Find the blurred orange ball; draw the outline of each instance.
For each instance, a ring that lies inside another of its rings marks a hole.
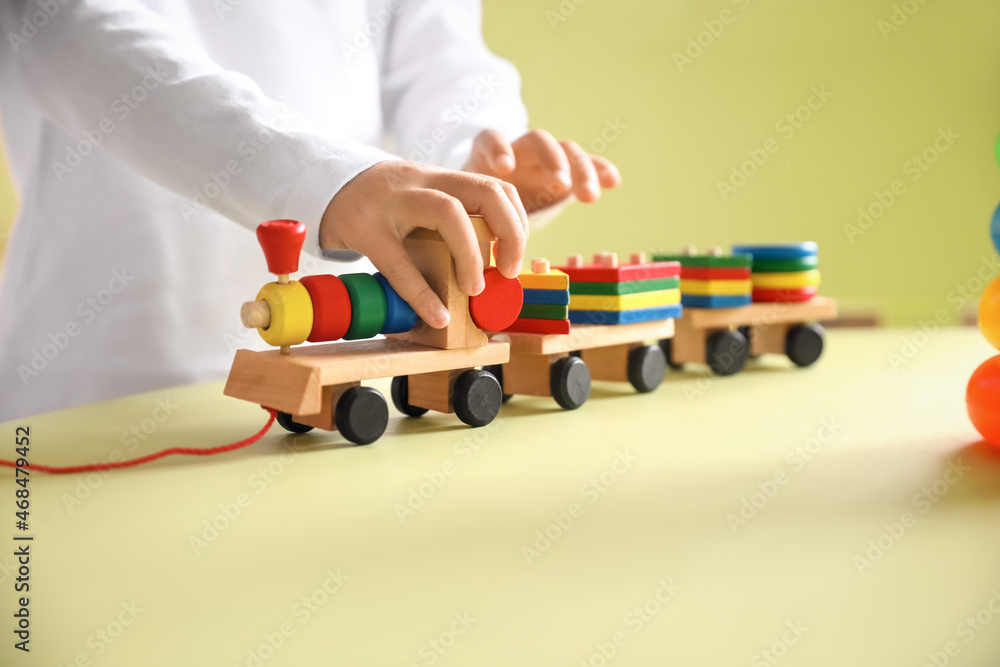
[[[993,445],[1000,447],[1000,354],[986,361],[978,367],[971,377],[967,387],[966,401],[968,413],[971,421],[982,436]]]
[[[978,313],[979,327],[986,339],[996,348],[1000,350],[1000,276],[991,282],[984,291],[980,300]]]

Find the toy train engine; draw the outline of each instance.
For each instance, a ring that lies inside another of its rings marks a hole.
[[[279,279],[262,287],[255,301],[243,304],[241,316],[244,326],[256,328],[264,340],[280,350],[267,352],[238,351],[224,393],[274,409],[280,426],[298,434],[317,428],[339,431],[349,440],[361,445],[376,441],[389,422],[386,400],[376,389],[359,385],[362,380],[393,376],[392,399],[398,410],[415,417],[430,410],[453,413],[472,427],[488,424],[496,417],[503,396],[498,381],[490,372],[475,368],[507,362],[510,348],[505,342],[490,342],[481,328],[508,327],[519,314],[524,293],[517,279],[505,279],[493,266],[485,269],[486,290],[472,298],[458,290],[454,263],[443,239],[435,232],[418,228],[403,243],[415,264],[452,315],[450,325],[440,330],[426,326],[381,274],[311,275],[294,282],[288,275],[296,271],[306,232],[305,224],[281,219],[263,223],[256,231],[270,271]],[[482,218],[472,218],[485,265],[489,257],[491,235]],[[322,343],[342,339],[349,342],[291,348],[305,342]],[[368,341],[381,333],[385,338]]]

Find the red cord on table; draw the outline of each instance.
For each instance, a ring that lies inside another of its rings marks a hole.
[[[269,419],[263,428],[255,434],[243,440],[214,448],[193,448],[175,447],[134,459],[122,461],[90,464],[74,466],[46,466],[33,463],[26,467],[30,471],[36,471],[54,474],[69,474],[83,472],[101,471],[135,466],[175,454],[205,456],[223,453],[246,447],[260,440],[272,425],[276,417],[276,412],[268,408],[264,408],[269,414]],[[0,459],[0,466],[16,468],[15,462]]]

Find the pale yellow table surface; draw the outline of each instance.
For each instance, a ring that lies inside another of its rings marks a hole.
[[[794,370],[780,358],[725,379],[707,379],[696,373],[671,373],[658,392],[640,397],[624,386],[596,383],[590,401],[577,412],[562,412],[551,400],[515,398],[491,427],[473,431],[446,414],[414,420],[392,414],[387,434],[371,447],[346,446],[337,434],[286,435],[277,425],[257,446],[209,459],[180,457],[86,481],[87,476],[32,476],[32,654],[12,651],[12,546],[3,546],[0,592],[1,665],[221,665],[629,665],[923,665],[931,652],[950,665],[995,665],[1000,651],[1000,587],[1000,457],[980,441],[964,415],[964,388],[971,371],[992,352],[975,330],[950,330],[913,340],[911,330],[832,332],[825,357],[812,370]],[[36,463],[75,463],[101,459],[117,448],[130,456],[175,445],[212,446],[243,438],[260,427],[266,416],[260,408],[224,397],[217,383],[147,394],[28,419]],[[158,400],[177,407],[135,453],[121,442],[122,433],[152,417]],[[250,504],[196,554],[191,542],[242,493]],[[14,515],[12,476],[0,472],[0,542],[12,545]],[[445,480],[413,514],[400,519],[399,507],[435,474]],[[739,513],[744,498],[762,505],[735,533],[727,516]],[[529,560],[525,552],[547,528],[557,539]],[[891,365],[907,340],[922,344],[896,372]],[[3,459],[12,456],[15,423],[2,424]],[[553,515],[566,514],[572,503],[580,503],[571,526],[556,530]],[[322,590],[329,571],[347,577],[333,594]],[[808,461],[796,454],[818,435],[826,438]],[[752,495],[777,476],[770,498]],[[588,482],[604,474],[603,492]],[[908,526],[885,532],[909,514]],[[117,635],[109,646],[97,632]],[[918,497],[926,487],[936,502]],[[647,604],[645,620],[633,610]],[[300,601],[313,596],[313,612]],[[772,647],[780,659],[759,653]]]

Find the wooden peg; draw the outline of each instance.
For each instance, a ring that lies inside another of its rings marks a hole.
[[[712,245],[707,248],[706,254],[710,256],[719,257],[723,256],[723,251],[721,247],[717,245]]]
[[[693,245],[687,245],[682,248],[681,254],[685,256],[693,256],[697,255],[697,247]]]
[[[544,259],[534,259],[531,264],[532,268],[532,272],[536,274],[546,274],[550,272],[550,264],[548,260]]]
[[[601,266],[611,268],[618,268],[618,260],[617,253],[609,252],[604,252],[599,254],[599,258],[594,261]]]
[[[641,252],[639,253],[632,253],[630,256],[630,263],[634,265],[639,264],[644,264],[647,262],[646,253]]]
[[[584,266],[583,258],[581,254],[576,254],[568,257],[567,262],[567,267],[579,268]]]
[[[243,325],[248,328],[269,328],[271,317],[270,307],[266,300],[258,300],[257,301],[245,302],[241,308],[240,314]]]

